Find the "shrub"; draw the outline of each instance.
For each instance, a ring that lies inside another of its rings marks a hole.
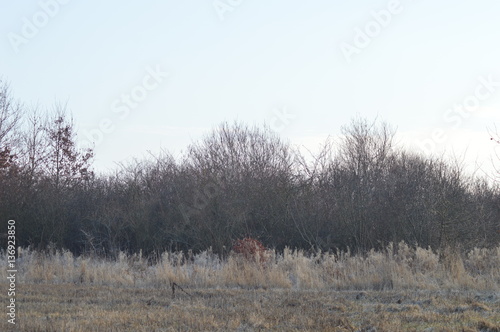
[[[268,259],[267,251],[263,244],[259,240],[249,237],[244,237],[246,238],[236,240],[234,243],[232,248],[234,252],[244,257],[246,260],[254,262],[265,263]]]

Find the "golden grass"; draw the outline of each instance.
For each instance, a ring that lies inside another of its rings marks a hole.
[[[120,253],[114,261],[85,257],[74,257],[69,251],[56,251],[50,254],[43,254],[27,249],[19,249],[18,274],[18,281],[22,283],[79,283],[97,285],[139,286],[144,287],[149,286],[156,287],[173,282],[184,286],[200,288],[253,287],[329,290],[355,290],[418,289],[435,290],[452,289],[485,290],[498,291],[500,287],[500,247],[489,249],[475,249],[463,255],[450,251],[440,254],[428,249],[410,247],[402,242],[396,246],[390,245],[383,251],[371,251],[365,255],[353,255],[348,252],[333,254],[319,252],[308,254],[301,250],[286,249],[281,254],[270,250],[266,264],[246,260],[238,255],[230,255],[225,261],[208,251],[193,256],[180,253],[164,253],[156,264],[149,264],[147,259],[140,254],[128,255]],[[3,281],[7,275],[5,269],[0,271],[0,277]]]
[[[132,255],[120,254],[115,261],[75,256],[65,250],[44,254],[27,249],[19,249],[16,299],[19,331],[166,331],[211,330],[340,331],[452,331],[500,331],[500,247],[489,249],[475,249],[462,255],[450,250],[439,254],[430,249],[412,248],[402,242],[395,246],[389,245],[384,251],[372,251],[362,256],[343,251],[337,255],[319,252],[307,254],[303,251],[286,249],[283,253],[268,252],[270,258],[265,264],[249,261],[238,255],[231,255],[223,261],[208,251],[193,256],[180,253],[164,253],[156,264],[151,264],[140,254]],[[181,286],[188,294],[178,291],[173,298],[170,286],[172,281]],[[8,331],[5,318],[0,324],[0,330]],[[6,280],[6,268],[0,271],[0,280]],[[5,292],[0,292],[3,304],[8,300]],[[0,287],[7,289],[6,283],[0,283]]]
[[[188,290],[191,296],[179,292],[173,299],[169,286],[159,288],[71,284],[28,284],[19,286],[17,328],[21,331],[252,331],[262,330],[279,331],[500,331],[500,301],[499,296],[485,292],[413,291],[331,291],[280,289],[202,289],[192,288]],[[5,320],[0,323],[0,330],[9,331]],[[0,297],[5,301],[5,294]]]

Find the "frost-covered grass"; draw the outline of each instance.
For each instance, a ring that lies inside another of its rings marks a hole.
[[[383,251],[371,251],[365,255],[354,255],[349,252],[341,252],[337,254],[318,252],[306,254],[303,250],[286,249],[282,252],[268,251],[266,260],[262,262],[249,260],[239,255],[233,254],[223,261],[209,250],[202,252],[197,255],[165,252],[153,265],[141,254],[127,255],[121,252],[115,260],[86,257],[74,257],[69,251],[53,251],[49,254],[18,248],[17,277],[19,283],[41,283],[50,284],[71,283],[114,286],[162,287],[173,282],[188,288],[267,288],[309,290],[379,290],[422,289],[426,290],[465,289],[499,291],[500,287],[500,246],[492,249],[475,249],[465,254],[459,254],[450,250],[439,253],[432,250],[418,247],[413,248],[402,242],[395,246],[391,244]],[[3,281],[6,277],[6,270],[2,269],[0,274]],[[1,259],[6,260],[4,253]]]

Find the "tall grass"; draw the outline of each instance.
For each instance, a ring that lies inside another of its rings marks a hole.
[[[81,256],[76,258],[68,251],[53,251],[49,254],[21,248],[18,249],[17,276],[19,283],[76,283],[102,285],[115,285],[139,287],[167,287],[171,281],[184,287],[197,288],[258,288],[364,290],[407,289],[426,289],[430,290],[447,289],[500,290],[500,246],[491,249],[477,248],[467,253],[460,254],[452,250],[437,252],[429,248],[411,247],[402,242],[396,245],[390,244],[384,250],[378,251],[373,250],[364,255],[353,255],[348,251],[335,254],[322,252],[307,253],[302,250],[286,249],[282,252],[268,251],[268,259],[263,263],[249,260],[241,255],[233,253],[223,260],[208,250],[195,255],[189,254],[165,252],[153,265],[141,253],[132,255],[120,253],[116,260],[111,260]],[[0,278],[6,280],[6,269],[0,269]],[[0,256],[5,262],[7,258],[4,251]]]

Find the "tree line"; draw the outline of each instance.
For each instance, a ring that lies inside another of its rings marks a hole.
[[[93,150],[77,148],[74,125],[64,106],[59,105],[50,113],[28,111],[12,97],[8,84],[0,80],[0,214],[3,220],[15,219],[18,245],[40,249],[65,248],[77,254],[116,255],[119,251],[153,253],[168,250],[204,250],[210,247],[218,254],[227,254],[236,239],[249,236],[279,250],[285,247],[328,250],[347,249],[363,252],[401,241],[425,247],[440,248],[451,246],[464,248],[496,246],[500,239],[500,192],[498,183],[467,175],[458,163],[450,163],[441,158],[424,156],[398,147],[394,141],[395,131],[387,124],[358,119],[343,127],[341,139],[328,139],[319,153],[306,156],[267,127],[254,127],[239,123],[223,123],[202,139],[190,145],[182,157],[176,159],[167,151],[123,165],[110,174],[97,174],[92,170]]]

